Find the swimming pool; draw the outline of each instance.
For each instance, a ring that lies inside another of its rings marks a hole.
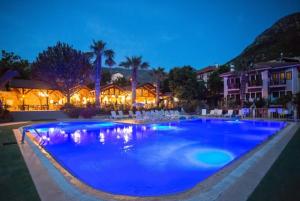
[[[34,125],[30,126],[32,133],[36,129],[41,136],[35,135],[36,139],[42,143],[45,150],[59,163],[74,176],[91,187],[108,193],[135,196],[154,196],[174,194],[190,189],[228,164],[263,142],[285,126],[285,122],[241,121],[236,121],[216,119],[198,119],[156,124],[146,124],[136,125],[108,122],[59,122]]]

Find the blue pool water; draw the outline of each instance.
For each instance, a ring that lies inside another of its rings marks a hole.
[[[272,122],[250,121],[200,120],[183,121],[168,123],[135,125],[107,122],[60,122],[34,125],[30,127],[35,129],[43,135],[44,148],[67,170],[80,180],[96,189],[115,194],[139,196],[154,196],[171,194],[180,192],[190,189],[229,163],[252,149],[285,126],[284,122]],[[42,137],[36,136],[37,140]]]

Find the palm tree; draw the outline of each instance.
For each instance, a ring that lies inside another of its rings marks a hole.
[[[106,43],[101,40],[97,41],[93,40],[93,42],[91,46],[90,47],[93,52],[93,53],[95,56],[96,57],[94,62],[95,74],[95,101],[96,107],[100,107],[100,92],[101,94],[100,87],[101,77],[102,59],[104,56],[105,60],[105,64],[109,66],[110,67],[114,65],[115,63],[113,59],[114,59],[114,51],[106,48]]]
[[[137,78],[137,70],[140,69],[145,69],[149,67],[149,64],[146,62],[142,62],[142,57],[140,56],[133,56],[130,58],[131,57],[126,57],[126,61],[120,63],[120,66],[122,66],[126,68],[131,68],[132,70],[131,80],[132,90],[132,107],[135,107],[136,100],[136,96]]]
[[[154,76],[156,85],[156,105],[158,108],[159,104],[159,100],[160,88],[160,83],[163,79],[165,75],[164,68],[160,67],[156,68],[158,69],[153,69],[152,75]]]

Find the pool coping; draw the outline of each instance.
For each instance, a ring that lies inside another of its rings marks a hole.
[[[186,200],[190,201],[209,200],[229,200],[223,198],[230,197],[230,200],[244,200],[248,197],[265,174],[279,155],[285,146],[300,126],[300,124],[294,123],[288,123],[288,125],[268,140],[233,162],[198,184],[193,188],[184,192],[172,195],[149,197],[139,197],[118,195],[114,195],[94,189],[75,178],[62,167],[44,150],[33,144],[31,140],[27,139],[25,144],[19,144],[22,153],[33,179],[42,200],[61,200],[62,196],[66,200],[142,200],[157,200]],[[19,130],[14,130],[15,135],[19,142],[21,134]],[[49,197],[49,186],[51,191],[56,193]],[[260,167],[259,162],[263,160],[264,167]],[[272,157],[266,157],[266,155],[270,155],[270,150]],[[247,188],[240,190],[246,184]],[[244,177],[250,173],[251,177]],[[254,169],[259,166],[259,171]],[[43,189],[46,185],[48,190]],[[233,199],[238,197],[244,199]],[[43,172],[43,174],[38,173]],[[240,185],[235,184],[240,183]]]

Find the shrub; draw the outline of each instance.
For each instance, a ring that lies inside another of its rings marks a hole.
[[[80,111],[80,116],[82,116],[84,118],[90,118],[96,115],[96,108],[92,107],[87,107],[89,108],[85,108]]]
[[[8,122],[13,121],[13,117],[12,116],[8,110],[4,109],[1,108],[0,111],[0,121],[3,122]]]
[[[68,104],[66,104],[60,109],[65,113],[71,118],[78,118],[81,112],[81,108],[78,108],[71,104],[66,103]]]

